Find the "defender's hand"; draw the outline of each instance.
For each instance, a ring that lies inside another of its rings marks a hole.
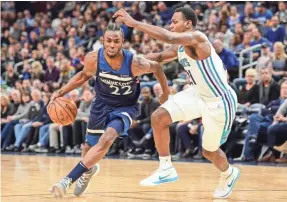
[[[113,16],[113,18],[116,18],[116,22],[122,22],[128,26],[130,27],[134,27],[136,25],[137,21],[132,18],[124,9],[121,9],[117,11]]]

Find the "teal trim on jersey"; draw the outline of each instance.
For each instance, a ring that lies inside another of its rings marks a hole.
[[[210,61],[212,65],[214,71],[217,76],[218,79],[223,87],[227,93],[227,97],[229,93],[229,96],[230,94],[229,98],[232,103],[233,100],[232,106],[233,104],[233,110],[236,111],[236,103],[234,98],[231,92],[231,90],[228,90],[224,84],[223,83],[218,74],[216,70],[213,62],[212,57],[210,57]],[[230,98],[231,96],[231,100]],[[208,64],[209,66],[209,63]]]
[[[211,66],[208,61],[208,57],[206,60],[206,61],[208,68],[211,73],[211,74],[214,78],[215,81],[222,91],[222,88],[223,90],[222,94],[223,92],[223,95],[225,91],[226,92],[225,88],[221,86],[224,86],[218,74],[215,70],[214,66],[213,64],[213,69],[216,74],[216,76],[214,76],[212,69],[209,67]],[[224,98],[223,96],[222,98],[223,103],[224,107],[225,115],[226,119],[225,117],[225,122],[223,130],[225,131],[228,124],[227,125],[228,120],[228,116],[229,112],[228,114],[227,103],[225,102],[227,102]],[[220,81],[222,85],[219,84],[218,80]],[[210,58],[212,61],[211,57],[210,55]],[[230,118],[231,120],[231,117]]]
[[[206,61],[207,70],[209,70],[209,72],[210,72],[212,76],[214,81],[215,81],[217,85],[220,89],[221,90],[221,94],[224,94],[226,90],[223,88],[222,87],[219,83],[218,80],[221,81],[220,78],[215,76],[215,75],[210,67],[210,65],[208,61],[208,57],[207,59],[203,60]]]
[[[215,91],[207,80],[207,78],[206,78],[202,69],[199,62],[198,61],[197,59],[196,61],[197,65],[205,81],[208,85],[209,87],[212,91],[216,97],[218,97],[217,93]]]
[[[179,48],[179,52],[184,52],[184,46],[182,46]]]
[[[225,86],[220,78],[220,77],[218,73],[215,68],[212,58],[212,56],[210,56],[210,61],[212,65],[212,67],[218,79],[226,92],[227,90],[226,86]],[[207,58],[208,66],[209,64],[208,60]]]
[[[213,69],[222,85],[227,92],[228,92],[228,90],[221,80],[216,70],[215,69],[214,63],[213,62],[212,57],[210,57],[210,61],[212,65]],[[236,102],[231,92],[232,91],[229,91],[231,99],[232,99],[233,103],[232,102],[234,112],[236,112]]]

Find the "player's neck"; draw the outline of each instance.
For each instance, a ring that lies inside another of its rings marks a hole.
[[[123,52],[121,49],[118,54],[116,56],[112,57],[109,57],[104,51],[104,56],[108,64],[109,64],[112,69],[117,70],[122,67],[121,66],[121,65],[123,61]]]
[[[194,32],[195,30],[191,28],[189,29],[188,29],[184,32]]]

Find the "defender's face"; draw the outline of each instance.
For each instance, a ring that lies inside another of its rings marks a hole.
[[[122,48],[124,39],[123,38],[123,34],[119,31],[106,31],[104,35],[104,39],[103,41],[105,53],[110,57],[114,57],[118,54],[121,49]]]
[[[171,18],[170,30],[173,32],[182,32],[186,31],[186,26],[187,20],[186,20],[181,12],[175,12],[173,15],[172,20]]]

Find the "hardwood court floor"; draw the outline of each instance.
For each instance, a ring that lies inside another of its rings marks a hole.
[[[209,201],[218,202],[252,202],[268,202],[287,201],[287,167],[281,167],[251,166],[236,165],[241,169],[241,175],[231,196],[225,200],[212,200],[212,194],[219,180],[219,174],[215,168],[210,164],[204,163],[183,163],[175,162],[174,164],[180,176],[179,181],[153,188],[144,188],[139,186],[139,181],[152,172],[157,168],[157,161],[118,160],[105,159],[101,161],[101,170],[98,176],[93,179],[86,193],[81,198],[76,198],[72,193],[73,189],[69,190],[67,197],[60,201],[79,202],[142,202],[150,201],[155,202],[205,202]],[[80,157],[58,157],[1,155],[2,159],[1,182],[1,201],[14,202],[36,202],[59,201],[52,197],[49,192],[50,186],[68,173],[75,164],[79,161]]]

